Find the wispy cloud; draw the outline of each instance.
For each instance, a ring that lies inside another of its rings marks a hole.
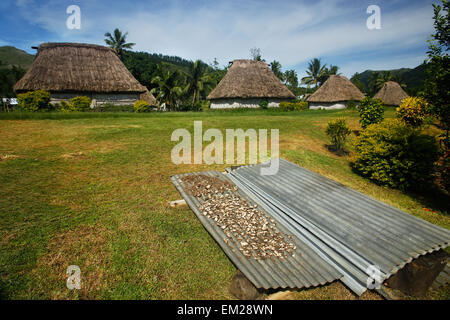
[[[408,50],[416,51],[408,56],[410,62],[417,58],[417,64],[421,62],[426,38],[432,31],[432,6],[428,3],[410,5],[409,1],[382,2],[382,29],[370,31],[365,26],[368,15],[365,10],[369,4],[363,1],[356,5],[347,1],[318,1],[314,2],[298,1],[269,2],[252,0],[246,1],[209,1],[193,2],[179,1],[120,3],[105,1],[98,2],[83,0],[62,1],[52,0],[38,3],[31,0],[17,0],[16,4],[20,14],[25,20],[42,28],[53,35],[53,40],[103,43],[103,33],[117,27],[129,32],[129,40],[136,43],[135,50],[149,51],[181,56],[190,59],[200,59],[209,62],[216,58],[223,64],[234,59],[248,57],[250,47],[260,47],[264,58],[269,61],[276,59],[288,68],[301,68],[310,58],[338,56],[347,58],[339,60],[344,73],[348,75],[358,70],[352,70],[353,66],[389,66],[394,61],[400,63]],[[71,30],[65,29],[66,7],[74,3],[80,5],[82,12],[82,30]],[[380,55],[374,58],[374,53]]]

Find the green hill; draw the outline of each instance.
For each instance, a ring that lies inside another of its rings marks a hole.
[[[385,72],[391,72],[395,76],[399,76],[406,85],[406,90],[409,94],[413,94],[423,87],[425,76],[425,71],[426,65],[422,64],[413,69],[409,68],[404,68],[389,70],[367,70],[359,74],[361,80],[367,88],[369,80],[372,74],[378,72],[380,73]]]
[[[24,51],[11,46],[2,46],[0,49],[0,68],[8,67],[9,68],[13,66],[13,65],[18,66],[26,70],[30,67],[34,59],[34,55],[29,54]]]

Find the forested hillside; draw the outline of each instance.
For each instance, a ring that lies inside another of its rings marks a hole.
[[[367,89],[370,85],[371,79],[375,73],[381,74],[386,73],[390,73],[393,77],[398,79],[402,81],[405,86],[405,90],[411,95],[413,95],[423,88],[425,76],[425,71],[426,65],[422,64],[417,67],[412,69],[408,68],[404,68],[389,70],[367,70],[359,74],[359,77],[361,81]]]

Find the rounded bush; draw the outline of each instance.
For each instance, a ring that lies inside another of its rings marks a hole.
[[[418,97],[408,97],[403,99],[400,106],[396,109],[397,113],[397,117],[405,123],[413,127],[420,127],[423,123],[428,112],[429,107],[428,103],[425,99]]]
[[[299,101],[295,102],[281,102],[279,105],[280,110],[287,111],[298,111],[307,110],[308,108],[308,102],[304,101]]]
[[[148,112],[150,111],[150,107],[148,103],[146,101],[142,100],[136,100],[133,106],[135,112]]]
[[[18,94],[18,103],[19,107],[26,111],[34,112],[39,111],[49,111],[52,107],[50,104],[50,97],[51,99],[50,93],[44,90],[37,90],[29,92],[26,93]]]
[[[60,103],[60,107],[61,111],[65,112],[69,112],[73,111],[71,105],[66,101],[62,100]]]
[[[78,96],[71,99],[70,100],[70,104],[72,111],[88,111],[90,110],[91,100],[89,97],[83,96]]]
[[[267,109],[268,107],[268,103],[269,105],[268,101],[264,100],[260,102],[259,105],[262,109]]]
[[[371,124],[379,123],[383,120],[384,116],[384,102],[380,99],[375,99],[367,97],[361,100],[359,105],[360,121],[362,127],[365,128]]]
[[[359,174],[372,180],[381,185],[401,189],[419,189],[431,180],[434,169],[434,165],[438,158],[438,149],[435,138],[428,135],[422,134],[417,130],[409,126],[404,125],[399,119],[394,119],[371,125],[361,132],[360,136],[356,138],[355,147],[356,154],[352,164],[353,169]]]

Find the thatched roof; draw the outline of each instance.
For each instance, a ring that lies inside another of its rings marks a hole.
[[[208,95],[207,99],[238,98],[279,98],[292,99],[296,96],[279,80],[266,63],[261,61],[247,60],[234,60],[231,66],[226,74],[213,91]]]
[[[308,102],[330,102],[351,101],[349,100],[359,101],[364,98],[364,94],[350,81],[346,77],[342,76],[335,75],[331,75],[312,95],[307,98]]]
[[[87,92],[106,93],[133,92],[138,93],[145,92],[146,88],[139,83],[127,69],[114,51],[110,48],[102,46],[89,44],[67,43],[44,43],[39,46],[37,55],[31,67],[21,80],[17,82],[13,89],[17,92],[29,91],[42,89],[52,92]]]
[[[404,98],[408,97],[408,95],[397,82],[391,81],[387,81],[383,86],[376,94],[373,98],[378,98],[382,100],[386,105],[399,106]]]
[[[152,93],[147,90],[146,91],[146,92],[140,94],[140,100],[144,100],[145,101],[151,106],[157,106],[158,104],[156,99],[153,95]]]

